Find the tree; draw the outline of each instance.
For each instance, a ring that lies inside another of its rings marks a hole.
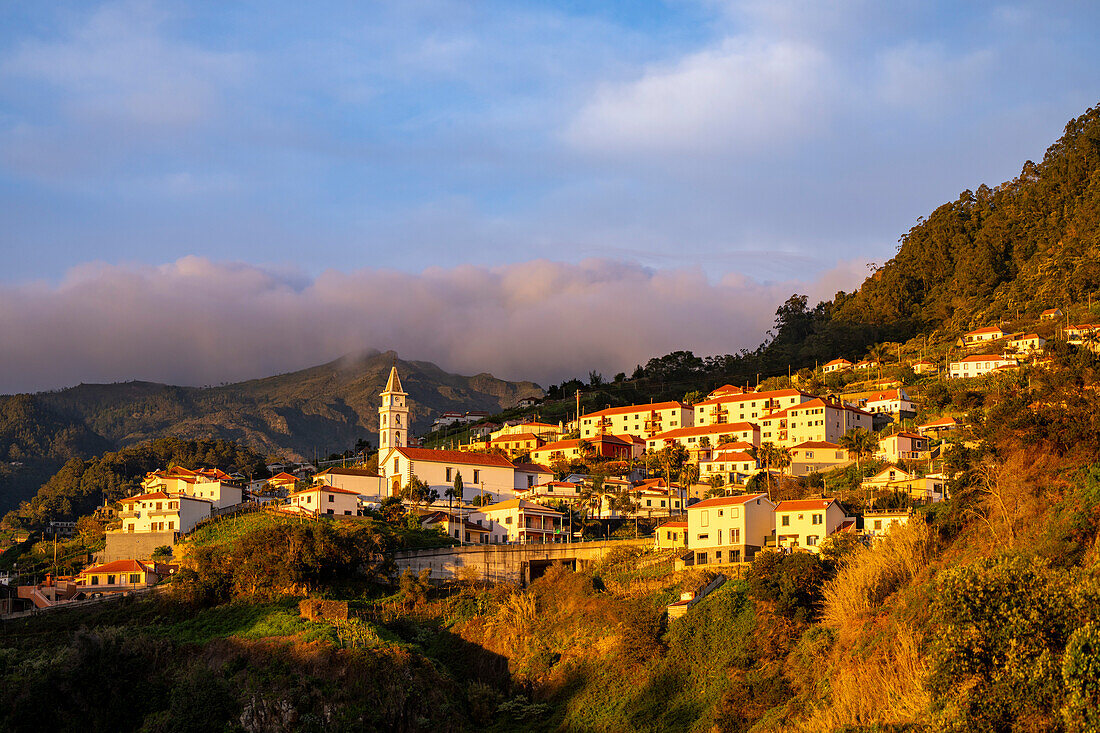
[[[412,502],[416,506],[422,504],[426,504],[430,505],[439,499],[438,491],[431,487],[414,475],[410,479],[402,491],[402,498]]]
[[[861,460],[873,456],[878,448],[878,442],[874,435],[862,428],[857,428],[847,432],[839,441],[839,445],[855,458],[857,471],[858,474]]]
[[[462,477],[460,471],[456,471],[456,473],[452,489],[453,498],[462,501],[464,487]]]
[[[702,401],[704,396],[700,390],[694,390],[686,393],[683,398],[682,402],[685,404],[690,406]]]
[[[765,476],[768,497],[771,501],[772,493],[771,470],[776,463],[778,450],[776,446],[771,442],[765,441],[759,446],[750,449],[749,453],[756,461],[762,469]]]
[[[152,555],[152,559],[157,562],[167,562],[171,560],[174,554],[171,546],[163,545],[154,549]]]

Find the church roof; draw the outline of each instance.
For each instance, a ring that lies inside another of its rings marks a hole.
[[[395,393],[404,394],[398,373],[396,367],[397,366],[392,366],[386,386],[382,394]]]

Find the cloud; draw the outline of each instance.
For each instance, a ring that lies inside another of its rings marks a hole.
[[[546,384],[595,369],[609,375],[673,350],[688,349],[700,354],[730,353],[759,344],[777,306],[793,292],[807,292],[813,301],[856,286],[867,272],[852,262],[842,263],[813,282],[759,282],[733,274],[712,283],[699,269],[650,269],[628,262],[589,259],[575,265],[539,260],[498,267],[431,268],[416,275],[377,268],[346,272],[330,270],[313,279],[247,265],[187,257],[162,266],[86,264],[72,269],[58,285],[40,282],[0,286],[0,342],[5,343],[5,357],[0,364],[0,390],[7,392],[54,388],[84,382],[140,379],[182,384],[208,384],[258,377],[311,366],[366,348],[395,349],[405,358],[428,360],[457,373],[489,372],[507,379],[530,379]]]
[[[828,56],[810,44],[801,41],[732,37],[711,48],[688,55],[671,65],[648,68],[640,78],[626,84],[604,86],[581,110],[566,130],[566,139],[581,148],[605,151],[727,152],[750,153],[786,140],[801,139],[820,129],[825,104],[833,91],[831,62]]]

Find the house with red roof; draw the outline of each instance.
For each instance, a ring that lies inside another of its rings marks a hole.
[[[541,436],[533,433],[521,433],[502,435],[490,441],[490,448],[498,448],[505,452],[509,457],[515,457],[521,454],[528,454],[544,445],[548,441]]]
[[[531,453],[530,460],[543,464],[550,464],[559,459],[570,460],[582,460],[587,457],[601,458],[612,460],[629,460],[634,452],[634,442],[609,433],[599,433],[590,438],[561,440],[547,444]]]
[[[806,441],[790,447],[792,461],[788,470],[792,476],[802,476],[815,472],[821,472],[850,464],[854,461],[839,444],[826,441]]]
[[[724,485],[742,485],[760,470],[757,460],[745,450],[732,450],[719,448],[711,452],[709,458],[699,460],[699,481],[705,483],[715,476],[720,477]]]
[[[152,567],[138,560],[125,559],[85,568],[76,577],[74,582],[88,592],[114,593],[135,590],[153,585],[159,581],[159,577]]]
[[[321,484],[316,484],[307,488],[291,493],[288,497],[286,506],[282,507],[282,511],[313,516],[357,516],[359,512],[359,492]]]
[[[568,542],[568,529],[565,514],[535,503],[519,499],[511,499],[486,506],[469,514],[469,521],[489,530],[490,544],[539,544]]]
[[[817,552],[822,540],[837,531],[855,531],[855,521],[835,499],[812,499],[781,501],[774,509],[774,527],[777,545],[784,548],[801,549]]]
[[[957,429],[958,425],[956,419],[950,416],[946,416],[917,426],[917,432],[925,436],[937,437],[943,434]]]
[[[948,378],[971,378],[983,376],[1000,371],[1018,369],[1018,362],[1014,359],[1004,355],[994,354],[990,355],[971,355],[949,363]]]
[[[971,348],[983,345],[1002,339],[1006,334],[997,326],[990,326],[973,330],[965,334],[962,338],[962,345],[968,348]]]
[[[661,402],[605,409],[582,416],[580,420],[580,438],[590,439],[601,433],[638,435],[647,438],[662,432],[693,425],[693,408],[678,401]]]
[[[197,523],[210,516],[214,507],[210,499],[200,499],[184,494],[171,494],[161,491],[155,491],[119,500],[118,517],[121,521],[121,529],[111,530],[108,534],[115,532],[127,534],[142,533],[166,533],[185,534],[191,531]]]
[[[507,458],[501,455],[459,451],[408,447],[394,447],[380,457],[379,471],[385,477],[387,494],[398,496],[414,475],[442,496],[453,487],[457,476],[461,476],[463,487],[463,496],[455,499],[468,501],[479,495],[484,495],[491,501],[514,498],[516,488],[516,472],[514,464]]]
[[[671,519],[657,526],[655,530],[655,546],[657,550],[676,549],[687,549],[687,540],[688,520],[684,519]]]
[[[873,429],[873,418],[870,413],[843,403],[815,398],[760,419],[761,433],[760,442],[769,442],[782,447],[790,447],[807,441],[836,443],[850,430],[861,428],[869,431]]]
[[[675,444],[682,445],[690,451],[698,451],[704,444],[709,447],[736,441],[758,445],[760,441],[760,427],[751,422],[737,422],[695,426],[666,431],[651,437],[647,441],[647,448],[656,452],[667,446]]]
[[[772,536],[774,528],[773,512],[776,506],[763,494],[747,494],[749,495],[718,497],[703,500],[687,507],[687,544],[693,555],[694,566],[749,562]]]
[[[928,458],[929,442],[927,437],[918,433],[903,431],[879,439],[879,449],[875,456],[891,463],[896,463],[900,460],[924,460]]]
[[[488,544],[490,540],[490,532],[487,528],[470,521],[464,517],[457,514],[443,511],[434,511],[420,518],[421,527],[428,529],[436,529],[464,544]]]
[[[244,489],[227,474],[218,469],[189,470],[181,466],[174,466],[167,469],[147,473],[142,482],[142,488],[146,493],[158,491],[172,495],[184,495],[199,499],[210,501],[215,508],[224,508],[240,504],[244,499]]]
[[[694,404],[694,425],[699,426],[726,423],[747,422],[758,422],[758,418],[799,404],[814,399],[814,396],[796,389],[782,389],[758,392],[748,392],[711,398]]]
[[[833,359],[822,366],[822,371],[827,374],[829,373],[846,370],[853,367],[853,363],[846,359],[842,358]]]

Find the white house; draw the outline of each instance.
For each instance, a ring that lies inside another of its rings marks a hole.
[[[210,516],[213,504],[209,499],[199,499],[183,494],[170,494],[158,491],[127,498],[120,501],[118,516],[122,521],[121,532],[128,533],[171,532],[187,533],[200,521]]]
[[[1029,355],[1042,352],[1046,343],[1045,339],[1034,333],[1027,333],[1014,336],[1007,341],[1009,349],[1016,353]]]
[[[963,339],[963,343],[966,347],[970,348],[978,346],[1002,339],[1005,334],[998,326],[991,326],[977,329],[964,334]]]
[[[515,467],[512,462],[500,455],[420,448],[399,447],[392,449],[380,459],[379,468],[385,479],[388,492],[392,495],[399,495],[414,475],[443,496],[448,489],[453,489],[456,476],[461,475],[463,486],[463,500],[484,494],[491,502],[513,498],[516,490]]]
[[[849,430],[860,428],[871,430],[873,425],[872,415],[866,411],[841,403],[827,402],[817,397],[760,419],[761,429],[760,440],[786,448],[809,441],[837,443]]]
[[[817,553],[821,540],[837,531],[847,531],[854,528],[854,521],[834,499],[783,500],[774,509],[775,521],[774,525],[778,546],[789,548],[804,548]]]
[[[1018,363],[1014,359],[999,355],[972,355],[950,363],[948,378],[970,378],[983,376],[999,370],[1014,369],[1018,367]]]
[[[314,475],[314,481],[331,487],[352,491],[365,499],[378,502],[387,496],[384,479],[376,472],[360,468],[333,467],[320,472]]]
[[[1055,320],[1062,317],[1064,314],[1059,308],[1045,309],[1040,315],[1040,319],[1045,320]]]
[[[214,507],[219,509],[237,505],[243,501],[244,488],[219,469],[202,469],[195,471],[179,466],[174,466],[164,470],[151,472],[142,480],[142,487],[145,492],[155,492],[159,491],[172,495],[184,495],[209,501]]]
[[[850,369],[854,365],[848,359],[839,358],[830,361],[823,365],[822,370],[825,373],[830,373]]]
[[[717,497],[697,502],[687,508],[687,543],[694,556],[694,565],[744,562],[750,560],[772,535],[774,528],[773,513],[776,507],[764,493],[738,496]]]
[[[862,486],[869,490],[886,490],[907,493],[910,498],[918,501],[932,503],[942,501],[945,496],[946,481],[942,474],[931,474],[920,476],[914,472],[908,472],[897,466],[890,465],[885,467],[875,475],[864,480]]]
[[[882,539],[892,528],[907,525],[912,513],[908,510],[900,511],[874,512],[865,512],[863,534],[876,539]]]
[[[745,442],[758,446],[760,442],[760,427],[752,422],[737,422],[733,423],[720,423],[676,429],[660,433],[649,438],[646,445],[649,450],[658,451],[669,445],[678,444],[690,450],[696,449],[703,443],[714,446],[730,442]]]
[[[359,494],[355,491],[329,486],[322,484],[317,484],[289,495],[286,511],[315,515],[348,516],[354,516],[358,515]]]

